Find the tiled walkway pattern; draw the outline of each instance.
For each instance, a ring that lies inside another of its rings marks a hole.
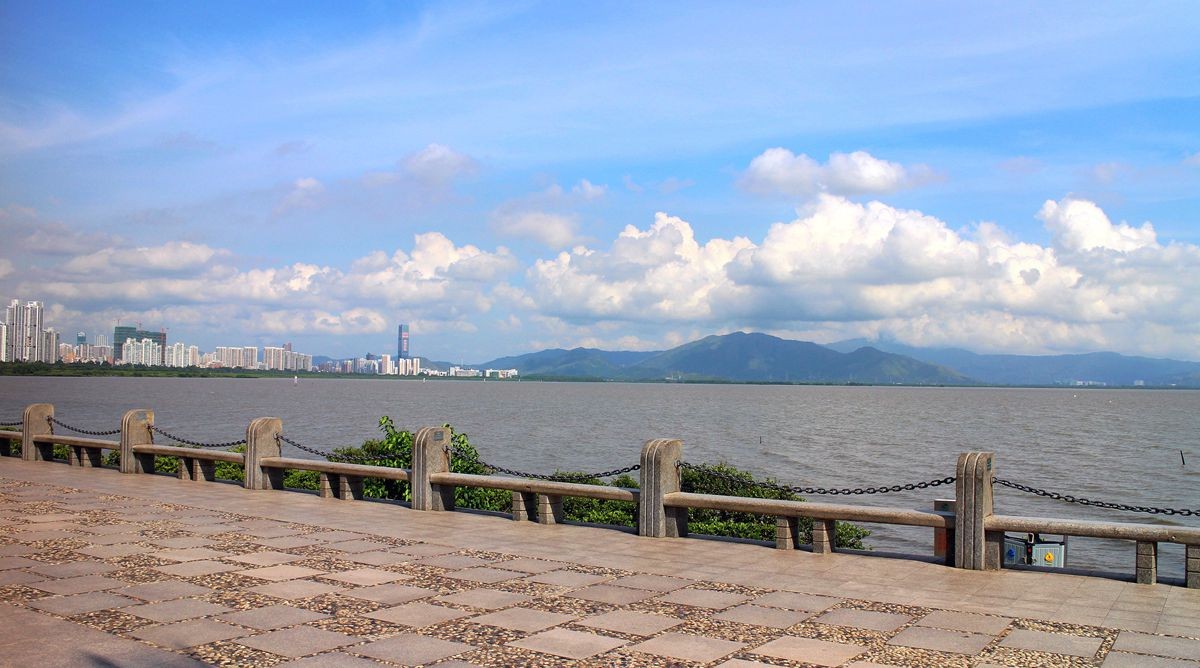
[[[9,629],[32,612],[81,625],[212,664],[314,666],[438,665],[443,666],[775,666],[1200,666],[1200,639],[1120,631],[1099,626],[1072,625],[648,574],[387,537],[100,493],[0,477],[0,626]]]

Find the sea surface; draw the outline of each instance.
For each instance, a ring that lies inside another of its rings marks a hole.
[[[389,379],[261,379],[0,377],[0,421],[18,420],[25,404],[54,403],[58,420],[90,430],[115,429],[124,410],[153,408],[160,429],[203,442],[241,439],[250,420],[264,416],[281,417],[286,437],[318,449],[359,444],[378,435],[379,416],[388,415],[405,429],[448,423],[468,435],[484,460],[510,468],[536,472],[609,470],[637,463],[642,442],[652,438],[681,438],[688,463],[723,462],[791,485],[856,488],[928,481],[953,475],[958,453],[973,450],[995,451],[999,477],[1076,496],[1143,506],[1200,509],[1200,391],[1156,390],[862,387],[443,381]],[[997,486],[996,513],[1005,514],[1200,526],[1200,518],[1134,514],[1051,501]],[[1133,574],[1134,543],[1075,538],[1068,544],[1068,565]],[[932,538],[930,529],[867,525],[874,532],[867,542],[876,551],[929,555]],[[808,497],[813,500],[930,509],[935,498],[954,498],[953,485],[872,496]],[[1184,569],[1182,546],[1160,545],[1160,574],[1181,577]]]

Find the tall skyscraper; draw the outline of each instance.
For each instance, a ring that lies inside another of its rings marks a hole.
[[[46,356],[43,350],[44,343],[43,322],[43,307],[41,302],[31,301],[21,304],[19,299],[13,299],[6,309],[5,318],[7,332],[6,357],[7,361],[43,361]]]
[[[78,345],[87,344],[87,336],[85,332],[81,331],[77,333],[76,340],[76,344]]]
[[[136,339],[137,328],[129,326],[114,326],[113,343],[112,341],[114,361],[121,361],[123,358],[123,348],[125,341],[132,339]]]
[[[410,357],[409,348],[409,328],[407,324],[400,324],[398,328],[398,350],[397,359],[407,359]]]

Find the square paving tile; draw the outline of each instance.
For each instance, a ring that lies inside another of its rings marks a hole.
[[[336,581],[354,585],[377,585],[411,578],[412,576],[406,574],[371,568],[363,568],[349,571],[344,571],[323,576],[323,579]]]
[[[750,602],[755,605],[812,612],[824,610],[840,602],[842,600],[832,597],[785,591],[778,591],[757,598]]]
[[[305,623],[329,617],[327,615],[304,609],[285,605],[273,605],[264,607],[229,613],[219,616],[220,620],[260,630],[273,630]]]
[[[103,575],[119,569],[115,566],[101,561],[84,560],[57,564],[39,563],[28,570],[37,574],[55,578],[64,578],[88,575]]]
[[[396,548],[397,551],[419,557],[426,557],[448,554],[459,551],[457,548],[431,543],[417,543]]]
[[[75,550],[76,552],[101,559],[129,556],[143,553],[149,550],[141,545],[126,543],[120,543],[109,545],[93,545]]]
[[[444,606],[433,605],[425,602],[418,601],[394,607],[381,609],[363,616],[408,627],[419,628],[469,616],[474,613],[468,612]]]
[[[238,574],[271,581],[279,581],[305,578],[317,575],[327,575],[325,571],[304,567],[288,565],[278,565],[269,567],[239,571]]]
[[[837,643],[828,641],[790,636],[785,636],[751,650],[754,654],[792,661],[799,661],[822,666],[838,666],[865,652],[867,648],[858,645]]]
[[[16,569],[21,568],[26,568],[45,565],[45,563],[40,561],[28,558],[24,556],[7,556],[5,557],[0,557],[0,570]]]
[[[534,575],[525,579],[526,581],[544,584],[569,587],[583,587],[607,581],[612,578],[604,576],[565,570],[557,570]]]
[[[809,612],[766,607],[749,604],[745,604],[724,611],[713,616],[717,620],[782,629],[788,628],[812,616]]]
[[[204,619],[138,628],[128,632],[133,636],[160,646],[177,650],[224,640],[228,640],[244,636],[251,632],[241,628],[214,620]]]
[[[1014,629],[1001,641],[1000,646],[1088,658],[1094,657],[1102,642],[1100,638],[1081,637],[1063,634],[1021,629]]]
[[[860,628],[884,632],[893,631],[910,622],[913,618],[908,615],[886,613],[848,608],[839,608],[825,613],[811,620],[819,623]]]
[[[991,635],[979,634],[962,631],[940,629],[928,627],[912,626],[902,631],[888,641],[888,644],[946,652],[973,655],[981,651],[995,638]]]
[[[637,644],[629,646],[628,649],[667,658],[708,663],[742,649],[747,646],[742,643],[694,635],[677,633],[666,633]]]
[[[408,562],[415,558],[411,556],[383,550],[357,553],[342,553],[338,555],[338,558],[348,561],[376,566],[389,565]]]
[[[68,596],[55,596],[37,599],[27,602],[27,606],[63,616],[71,616],[99,610],[118,608],[136,604],[137,600],[107,592],[92,592]]]
[[[334,543],[330,543],[326,546],[332,549],[351,553],[360,552],[375,551],[389,547],[386,544],[368,540],[360,539]]]
[[[179,599],[179,600],[151,603],[122,608],[121,612],[159,622],[172,622],[199,617],[209,616],[232,611],[229,607],[194,599]]]
[[[380,668],[387,665],[370,659],[353,656],[340,652],[321,654],[280,664],[276,664],[277,668]],[[439,664],[438,668],[443,668],[444,664]]]
[[[88,575],[79,577],[42,581],[28,584],[30,587],[55,594],[67,595],[107,590],[127,586],[128,582],[99,575]]]
[[[671,603],[717,610],[721,610],[742,603],[751,597],[731,592],[703,589],[689,589],[680,589],[659,597],[655,600]]]
[[[532,633],[576,619],[576,617],[571,615],[519,607],[515,607],[471,618],[472,623],[488,625],[506,629]]]
[[[487,610],[493,610],[508,607],[528,600],[531,598],[523,594],[490,589],[480,588],[455,593],[439,597],[435,600],[458,605]]]
[[[502,582],[518,578],[523,576],[523,574],[513,571],[504,570],[495,568],[480,567],[478,568],[472,568],[446,573],[445,577],[475,582],[488,583]]]
[[[325,594],[342,592],[343,588],[331,584],[306,580],[293,580],[272,583],[249,588],[248,591],[286,600],[297,600]]]
[[[625,644],[625,640],[560,628],[556,628],[508,643],[508,645],[571,659],[582,659],[606,652]]]
[[[417,564],[449,569],[460,569],[477,567],[486,564],[491,563],[495,560],[466,555],[448,554],[444,555],[423,558],[416,561]]]
[[[630,588],[662,592],[669,592],[694,584],[694,581],[666,576],[645,574],[622,577],[614,580],[609,584]]]
[[[394,605],[414,600],[436,596],[439,592],[434,590],[397,584],[386,584],[347,590],[344,594],[357,598],[374,601],[386,605]]]
[[[300,535],[290,535],[286,536],[269,538],[252,538],[252,542],[268,547],[280,549],[286,549],[319,544],[322,542]]]
[[[616,587],[605,584],[600,584],[569,592],[563,595],[570,597],[618,605],[625,605],[654,597],[655,593],[651,591],[632,589],[621,587]]]
[[[38,553],[40,550],[29,546],[13,544],[4,544],[0,546],[0,557],[19,556],[26,556]]]
[[[475,649],[475,646],[422,635],[406,633],[358,646],[353,649],[353,653],[396,663],[406,666],[417,666],[427,664]]]
[[[46,579],[42,576],[16,569],[0,571],[0,587],[12,585],[23,585],[42,581]]]
[[[179,577],[190,577],[210,575],[217,573],[239,570],[243,566],[236,566],[217,561],[207,560],[199,560],[179,563],[166,566],[153,567],[158,571]]]
[[[976,633],[996,635],[1006,628],[1012,622],[1011,618],[954,611],[934,611],[917,621],[916,625]]]
[[[201,596],[212,592],[212,589],[187,582],[175,580],[164,580],[141,584],[123,588],[116,592],[124,595],[131,596],[147,601],[160,601],[188,597]]]
[[[189,548],[200,547],[210,545],[213,541],[210,539],[192,536],[161,539],[151,539],[146,541],[153,545],[165,548]]]
[[[227,557],[226,560],[257,566],[272,566],[290,563],[303,560],[305,557],[297,555],[272,551],[263,551],[249,554]]]
[[[361,638],[308,626],[298,626],[292,628],[274,631],[259,635],[240,639],[237,643],[253,648],[284,656],[295,658],[339,648],[361,642]],[[359,648],[355,648],[356,654]]]
[[[683,623],[683,620],[663,615],[644,613],[627,610],[616,610],[579,620],[574,623],[588,627],[641,636],[650,636]]]
[[[1120,631],[1113,649],[1196,661],[1200,661],[1200,640],[1184,638],[1174,638],[1127,631]]]
[[[530,558],[518,558],[494,563],[495,567],[532,574],[537,574],[564,568],[569,564]]]
[[[180,562],[226,558],[230,556],[228,553],[204,547],[196,547],[192,548],[168,549],[150,553],[152,557],[173,561]]]

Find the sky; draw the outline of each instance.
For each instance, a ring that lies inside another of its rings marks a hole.
[[[47,322],[67,335],[109,333],[117,322],[168,331],[168,340],[212,347],[292,343],[301,352],[338,357],[395,352],[397,324],[410,324],[412,354],[468,364],[552,347],[656,350],[739,329],[819,342],[861,337],[992,352],[1039,354],[1100,351],[1200,360],[1200,39],[1200,8],[1194,3],[550,3],[36,2],[0,0],[0,298],[44,301]]]

